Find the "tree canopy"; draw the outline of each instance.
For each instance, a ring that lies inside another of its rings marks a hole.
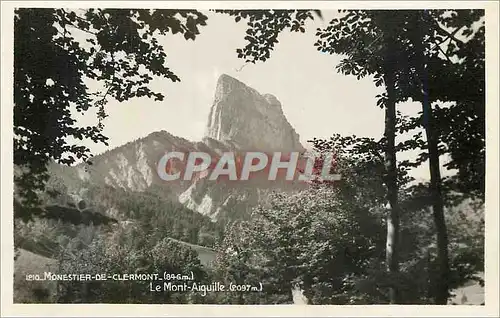
[[[14,178],[24,206],[38,205],[37,193],[47,180],[46,165],[51,160],[64,164],[73,164],[77,159],[88,160],[91,153],[87,147],[69,143],[70,138],[78,140],[89,139],[95,142],[107,144],[107,137],[102,134],[102,121],[106,116],[105,103],[111,98],[121,101],[144,96],[160,101],[164,98],[163,93],[152,90],[149,84],[155,77],[167,78],[174,82],[181,80],[167,65],[167,54],[157,38],[168,33],[181,35],[187,40],[194,40],[200,31],[200,27],[206,25],[207,16],[195,10],[103,9],[83,9],[79,10],[22,8],[15,11],[14,33],[14,164],[24,169]],[[92,108],[97,109],[99,123],[94,126],[77,127],[74,112],[83,113]],[[103,87],[103,91],[93,91],[88,87],[91,81],[97,82]]]

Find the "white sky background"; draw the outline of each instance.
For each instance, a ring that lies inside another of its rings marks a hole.
[[[236,23],[231,16],[209,12],[204,12],[208,17],[207,25],[200,28],[200,34],[195,41],[186,41],[182,35],[168,35],[159,39],[167,54],[167,62],[172,71],[181,78],[181,82],[174,83],[167,79],[156,80],[151,86],[165,95],[165,99],[159,102],[146,98],[134,99],[121,103],[111,100],[106,107],[109,117],[104,120],[104,133],[109,139],[110,147],[90,142],[84,143],[96,154],[145,136],[155,131],[164,130],[192,141],[198,141],[203,137],[214,96],[216,83],[219,76],[224,73],[234,77],[263,94],[271,93],[281,101],[285,116],[300,136],[303,144],[312,137],[327,138],[336,133],[379,138],[383,135],[384,121],[384,111],[376,106],[376,96],[383,88],[376,88],[370,77],[358,80],[353,76],[342,75],[334,69],[341,57],[318,52],[314,46],[316,28],[326,26],[337,11],[323,11],[324,20],[315,19],[306,25],[306,33],[294,33],[286,31],[279,35],[279,42],[268,61],[255,64],[248,64],[238,73],[245,60],[237,58],[236,49],[245,46],[246,23]],[[398,106],[403,113],[417,113],[421,108],[420,104],[408,103]],[[414,171],[414,177],[428,179],[428,166],[424,165]],[[79,120],[80,125],[96,124],[96,117],[89,114]],[[399,159],[407,159],[407,155],[399,155]]]

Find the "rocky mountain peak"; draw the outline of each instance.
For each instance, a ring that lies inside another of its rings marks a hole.
[[[159,159],[168,151],[177,151],[186,152],[201,151],[220,155],[225,152],[262,151],[266,152],[283,151],[305,151],[299,140],[299,136],[285,117],[280,101],[272,94],[262,94],[238,80],[228,75],[221,75],[218,81],[215,96],[208,120],[206,135],[202,142],[193,142],[164,131],[157,131],[96,156],[91,161],[91,165],[85,164],[69,167],[54,163],[49,167],[51,174],[61,180],[69,190],[78,193],[89,186],[119,188],[131,192],[156,191],[166,198],[177,201],[192,210],[214,218],[232,219],[247,214],[256,203],[263,201],[275,186],[281,188],[282,184],[258,180],[236,186],[204,180],[193,181],[166,182],[159,177],[157,171]],[[287,184],[286,189],[296,187]]]
[[[271,151],[305,151],[300,143],[299,136],[287,120],[283,112],[281,104],[277,98],[270,94],[262,94],[238,80],[224,73],[218,80],[214,101],[212,105],[208,121],[205,137],[237,145],[239,149],[248,150]]]

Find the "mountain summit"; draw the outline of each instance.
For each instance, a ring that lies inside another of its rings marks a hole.
[[[223,74],[219,78],[216,88],[215,97],[210,112],[205,136],[222,142],[228,142],[243,150],[274,151],[297,151],[304,152],[304,148],[299,141],[299,136],[287,120],[283,112],[281,104],[277,98],[270,94],[262,94],[229,75]]]
[[[239,152],[252,151],[274,152],[305,151],[299,140],[299,136],[287,120],[277,98],[269,94],[263,95],[234,78],[223,74],[218,81],[215,94],[208,121],[206,134],[202,142],[194,142],[173,135],[165,131],[154,132],[143,138],[138,139],[94,157],[90,166],[85,164],[69,167],[53,163],[49,168],[54,176],[63,180],[64,184],[74,193],[83,193],[89,185],[104,187],[120,188],[126,191],[145,192],[155,189],[171,200],[175,200],[192,210],[216,219],[224,218],[233,219],[247,214],[253,206],[264,199],[271,188],[278,185],[271,181],[257,184],[253,182],[227,185],[203,180],[168,183],[160,179],[157,173],[158,163],[165,152],[174,151],[188,152],[201,151],[217,156],[224,152],[233,151]]]

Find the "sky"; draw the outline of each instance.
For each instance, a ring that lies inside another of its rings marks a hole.
[[[324,20],[317,19],[306,24],[306,33],[282,32],[269,61],[247,65],[239,71],[245,61],[237,58],[236,49],[245,46],[246,23],[236,23],[232,17],[207,11],[207,25],[200,28],[200,34],[195,41],[187,41],[180,35],[167,35],[158,39],[166,50],[168,66],[182,81],[174,83],[167,79],[155,80],[151,87],[163,93],[167,97],[160,102],[145,98],[135,99],[125,102],[110,101],[106,107],[109,117],[104,120],[104,135],[109,137],[109,146],[87,142],[87,146],[96,154],[145,136],[155,131],[163,130],[192,141],[199,141],[204,135],[218,77],[224,73],[234,77],[263,94],[271,93],[280,101],[285,115],[300,137],[303,144],[311,138],[328,138],[335,133],[379,138],[383,135],[384,111],[376,106],[376,95],[383,91],[376,87],[370,78],[358,80],[354,77],[340,74],[334,69],[342,57],[319,52],[314,46],[316,28],[325,27],[337,11],[323,11]],[[403,113],[415,113],[421,108],[419,104],[406,103],[398,106]],[[96,124],[96,117],[90,113],[79,119],[79,125]],[[414,173],[417,178],[427,178],[427,167],[420,167]],[[409,155],[402,155],[399,159],[406,159]]]

